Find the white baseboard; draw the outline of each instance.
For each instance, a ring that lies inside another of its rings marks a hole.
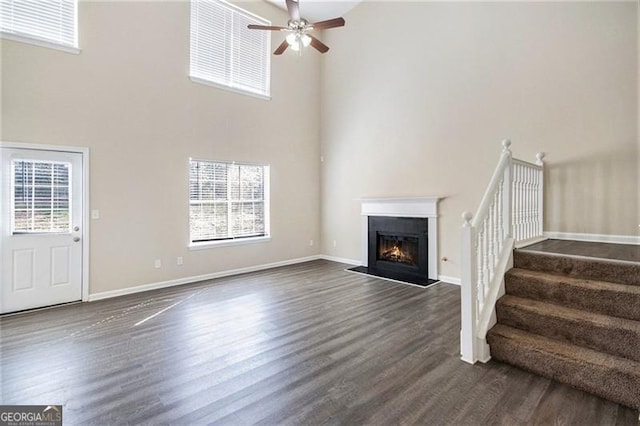
[[[457,277],[454,277],[442,275],[438,275],[438,280],[448,283],[457,285],[461,285],[461,279]]]
[[[550,232],[544,232],[545,237],[550,239],[571,240],[576,241],[599,242],[608,243],[625,244],[640,245],[640,236],[624,235],[589,234],[581,233]]]
[[[249,267],[230,270],[195,276],[187,277],[171,280],[115,290],[90,294],[88,300],[94,301],[158,289],[193,283],[201,281],[219,278],[246,273],[253,272],[301,263],[320,259],[325,257],[318,255],[259,265]]]
[[[357,266],[361,266],[362,264],[363,263],[359,260],[344,258],[337,257],[325,255],[319,255],[319,258],[322,259],[339,263],[349,264],[350,265]]]
[[[200,275],[153,283],[146,284],[133,287],[90,294],[88,300],[90,302],[143,292],[153,290],[165,288],[208,280],[236,275],[302,263],[320,259],[356,266],[362,265],[361,261],[353,259],[343,258],[325,255],[316,255],[306,257],[242,268]],[[455,277],[451,277],[440,275],[437,277],[441,281],[453,284],[460,285],[460,279]]]

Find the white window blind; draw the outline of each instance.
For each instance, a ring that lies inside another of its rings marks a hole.
[[[70,163],[65,163],[24,160],[13,160],[12,165],[12,234],[27,233],[48,233],[69,232],[71,220],[70,216],[71,194]]]
[[[268,186],[269,166],[195,160],[190,160],[190,238],[192,243],[196,243],[252,237],[269,236],[268,214]]]
[[[56,44],[68,47],[77,48],[77,0],[0,0],[1,29],[3,33]]]
[[[271,25],[270,21],[261,18],[220,0],[191,0],[190,57],[190,76],[194,79],[216,84],[268,98],[270,94],[270,31],[248,30],[248,24]]]

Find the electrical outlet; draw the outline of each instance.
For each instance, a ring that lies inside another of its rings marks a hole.
[[[184,262],[183,257],[179,256],[181,257],[177,257],[176,264],[179,265],[183,265]]]
[[[336,247],[337,245],[337,241],[335,240],[333,240],[333,247]]]
[[[313,246],[314,244],[314,242],[312,238],[309,242],[309,246]]]
[[[161,268],[162,264],[160,259],[156,259],[154,263],[154,266],[156,269]]]

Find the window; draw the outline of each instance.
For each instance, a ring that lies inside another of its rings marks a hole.
[[[265,165],[246,164],[190,160],[189,186],[190,202],[190,240],[192,244],[209,243],[269,236],[269,208],[268,204],[269,182],[269,166]]]
[[[24,160],[14,160],[11,167],[12,179],[12,234],[31,233],[57,233],[70,231],[70,192],[70,164],[66,163]]]
[[[77,0],[0,0],[1,29],[3,37],[53,47],[60,47],[66,50],[77,51]]]
[[[268,99],[270,94],[270,31],[248,30],[248,24],[270,25],[270,22],[250,13],[220,0],[191,0],[190,57],[190,76],[193,81],[218,86]]]

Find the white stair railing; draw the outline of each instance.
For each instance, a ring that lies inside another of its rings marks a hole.
[[[534,164],[515,159],[512,160],[512,171],[513,175],[512,184],[513,210],[513,236],[516,242],[516,247],[521,247],[527,245],[543,236],[543,160],[544,155],[540,153],[536,155],[536,163]]]
[[[475,216],[468,211],[463,214],[464,223],[462,235],[461,340],[461,359],[472,364],[478,361],[487,362],[490,358],[489,348],[486,342],[487,331],[495,322],[495,303],[504,291],[503,275],[512,265],[512,253],[514,246],[519,247],[543,239],[543,153],[538,153],[536,164],[513,159],[509,148],[512,143],[508,140],[504,140],[501,156]]]

